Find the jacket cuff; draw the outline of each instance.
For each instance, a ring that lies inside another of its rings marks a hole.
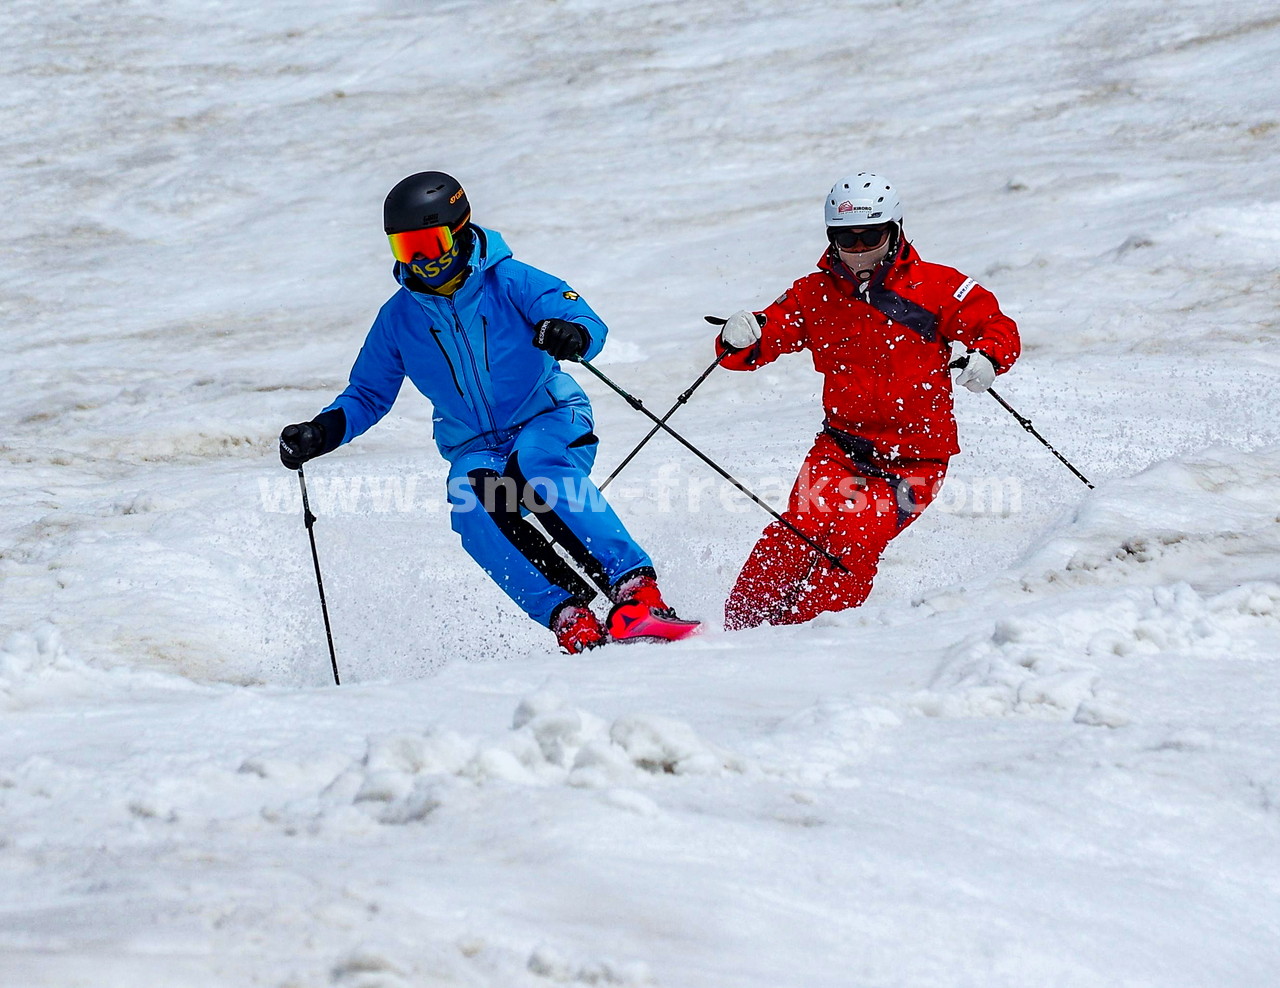
[[[321,450],[315,455],[323,455],[331,452],[343,444],[346,434],[347,422],[345,412],[340,406],[323,412],[316,416],[312,421],[320,429],[322,440]]]
[[[757,341],[747,348],[739,349],[730,347],[717,335],[715,342],[716,352],[718,356],[722,357],[721,366],[733,370],[755,370],[761,353],[761,342]]]

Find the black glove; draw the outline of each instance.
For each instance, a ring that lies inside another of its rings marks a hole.
[[[590,338],[585,328],[580,324],[557,318],[550,318],[539,321],[534,328],[533,346],[545,351],[557,360],[571,359],[576,361],[584,354],[590,342]]]
[[[279,440],[280,457],[283,465],[290,470],[296,470],[305,462],[319,455],[325,439],[323,427],[310,422],[288,425],[282,430]]]
[[[346,430],[346,414],[340,407],[322,413],[310,422],[287,425],[283,430],[279,439],[280,458],[284,466],[291,470],[298,470],[302,463],[331,451],[341,444]]]

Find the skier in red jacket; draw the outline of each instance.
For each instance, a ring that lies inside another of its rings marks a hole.
[[[902,205],[890,182],[866,171],[835,183],[824,206],[829,245],[814,272],[800,279],[761,312],[738,311],[725,322],[717,342],[725,368],[753,371],[785,354],[807,349],[823,379],[824,424],[803,464],[783,518],[842,562],[838,568],[783,524],[775,522],[765,529],[739,575],[726,603],[726,629],[806,622],[821,613],[857,606],[868,597],[883,549],[930,504],[946,472],[949,458],[959,451],[948,367],[953,343],[964,344],[970,356],[956,382],[975,392],[984,391],[1018,359],[1020,347],[1016,324],[1001,312],[994,295],[955,269],[921,260],[902,232]]]

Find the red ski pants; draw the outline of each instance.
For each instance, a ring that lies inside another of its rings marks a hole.
[[[807,622],[821,613],[858,606],[868,597],[884,548],[930,504],[946,472],[946,460],[889,460],[873,456],[855,461],[827,433],[819,434],[802,467],[783,518],[844,562],[845,570],[836,567],[784,525],[776,521],[765,529],[740,573],[725,605],[726,630]]]

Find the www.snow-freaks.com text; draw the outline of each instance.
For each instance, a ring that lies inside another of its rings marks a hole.
[[[591,483],[578,479],[529,478],[523,492],[510,477],[495,477],[479,487],[468,477],[457,477],[445,482],[436,474],[309,474],[308,491],[311,508],[318,514],[436,513],[454,510],[509,510],[515,505],[536,513],[566,507],[570,510],[601,510],[606,502],[619,506],[643,501],[651,512],[696,515],[707,511],[741,513],[759,510],[743,492],[722,478],[690,475],[672,464],[654,471],[647,479],[615,482],[603,494]],[[798,510],[817,512],[862,510],[872,501],[877,509],[914,513],[927,503],[930,510],[965,516],[1008,516],[1022,511],[1022,481],[1016,476],[950,476],[933,492],[922,491],[920,482],[904,476],[898,484],[866,483],[860,478],[848,478],[836,484],[819,480],[807,484],[805,477],[768,475],[742,479],[743,486],[779,511],[793,502]],[[300,510],[299,486],[293,475],[258,477],[260,509],[270,513],[290,513]]]

